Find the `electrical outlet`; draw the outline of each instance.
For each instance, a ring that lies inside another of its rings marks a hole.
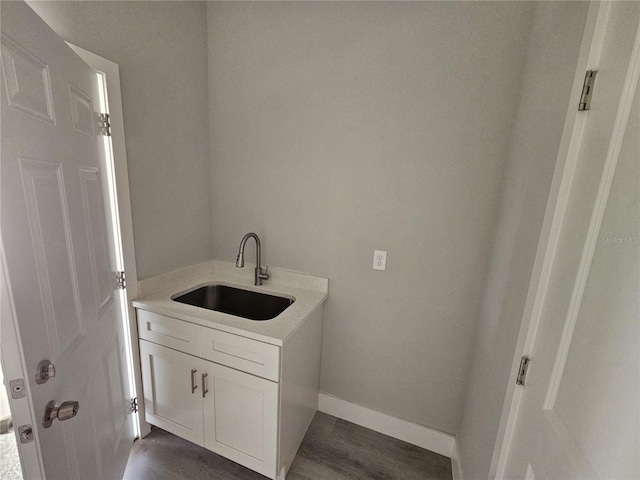
[[[381,251],[375,250],[374,252],[373,265],[373,269],[378,270],[386,270],[387,251]]]

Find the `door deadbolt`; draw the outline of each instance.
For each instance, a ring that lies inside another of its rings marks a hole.
[[[79,408],[79,403],[76,401],[67,401],[58,406],[53,400],[46,405],[43,420],[43,427],[48,429],[56,418],[61,421],[67,420],[76,416]]]
[[[50,378],[55,378],[55,367],[53,363],[49,360],[42,360],[38,365],[36,374],[35,379],[37,384],[43,384],[47,382]]]

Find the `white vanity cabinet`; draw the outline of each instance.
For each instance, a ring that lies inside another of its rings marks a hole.
[[[317,407],[322,309],[315,312],[282,347],[137,308],[137,316],[146,421],[188,440],[273,479],[284,479],[284,473],[289,467]]]
[[[155,425],[272,478],[276,470],[278,399],[278,383],[257,377],[162,346],[142,340],[140,346],[147,421]]]

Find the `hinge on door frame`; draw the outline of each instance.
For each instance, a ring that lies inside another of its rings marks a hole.
[[[107,136],[111,136],[111,131],[110,118],[109,114],[105,113],[100,113],[99,116],[98,124],[99,128],[99,133],[102,135]]]
[[[527,373],[529,363],[531,362],[530,358],[523,356],[521,360],[517,375],[516,384],[519,385],[524,386],[525,381]]]
[[[585,75],[583,87],[579,103],[578,111],[585,111],[590,109],[590,104],[592,96],[596,74],[597,74],[597,70],[588,70]]]
[[[130,400],[130,412],[133,413],[137,413],[138,411],[138,402],[137,397],[135,397]]]
[[[123,271],[120,271],[116,272],[116,289],[124,290],[126,287],[126,281],[125,272]]]

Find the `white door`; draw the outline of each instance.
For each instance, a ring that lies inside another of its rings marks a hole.
[[[133,439],[133,416],[130,411],[124,334],[120,292],[115,287],[115,256],[104,146],[97,124],[98,86],[96,74],[23,2],[1,2],[2,26],[2,144],[0,177],[1,199],[1,235],[23,352],[35,418],[33,428],[39,445],[46,477],[52,479],[76,479],[122,478]],[[49,401],[59,404],[66,401],[79,401],[78,415],[65,421],[55,420],[48,429],[41,422]],[[55,377],[44,383],[36,382],[37,365],[43,360],[50,360],[55,367]]]
[[[549,273],[539,290],[525,348],[531,359],[504,471],[499,473],[500,478],[527,479],[640,479],[640,134],[640,92],[638,88],[640,69],[640,2],[613,2],[593,7],[599,9],[591,56],[594,63],[588,67],[598,69],[590,111],[579,113],[584,122],[575,135],[578,140],[575,161],[568,160],[563,174],[545,259]]]

